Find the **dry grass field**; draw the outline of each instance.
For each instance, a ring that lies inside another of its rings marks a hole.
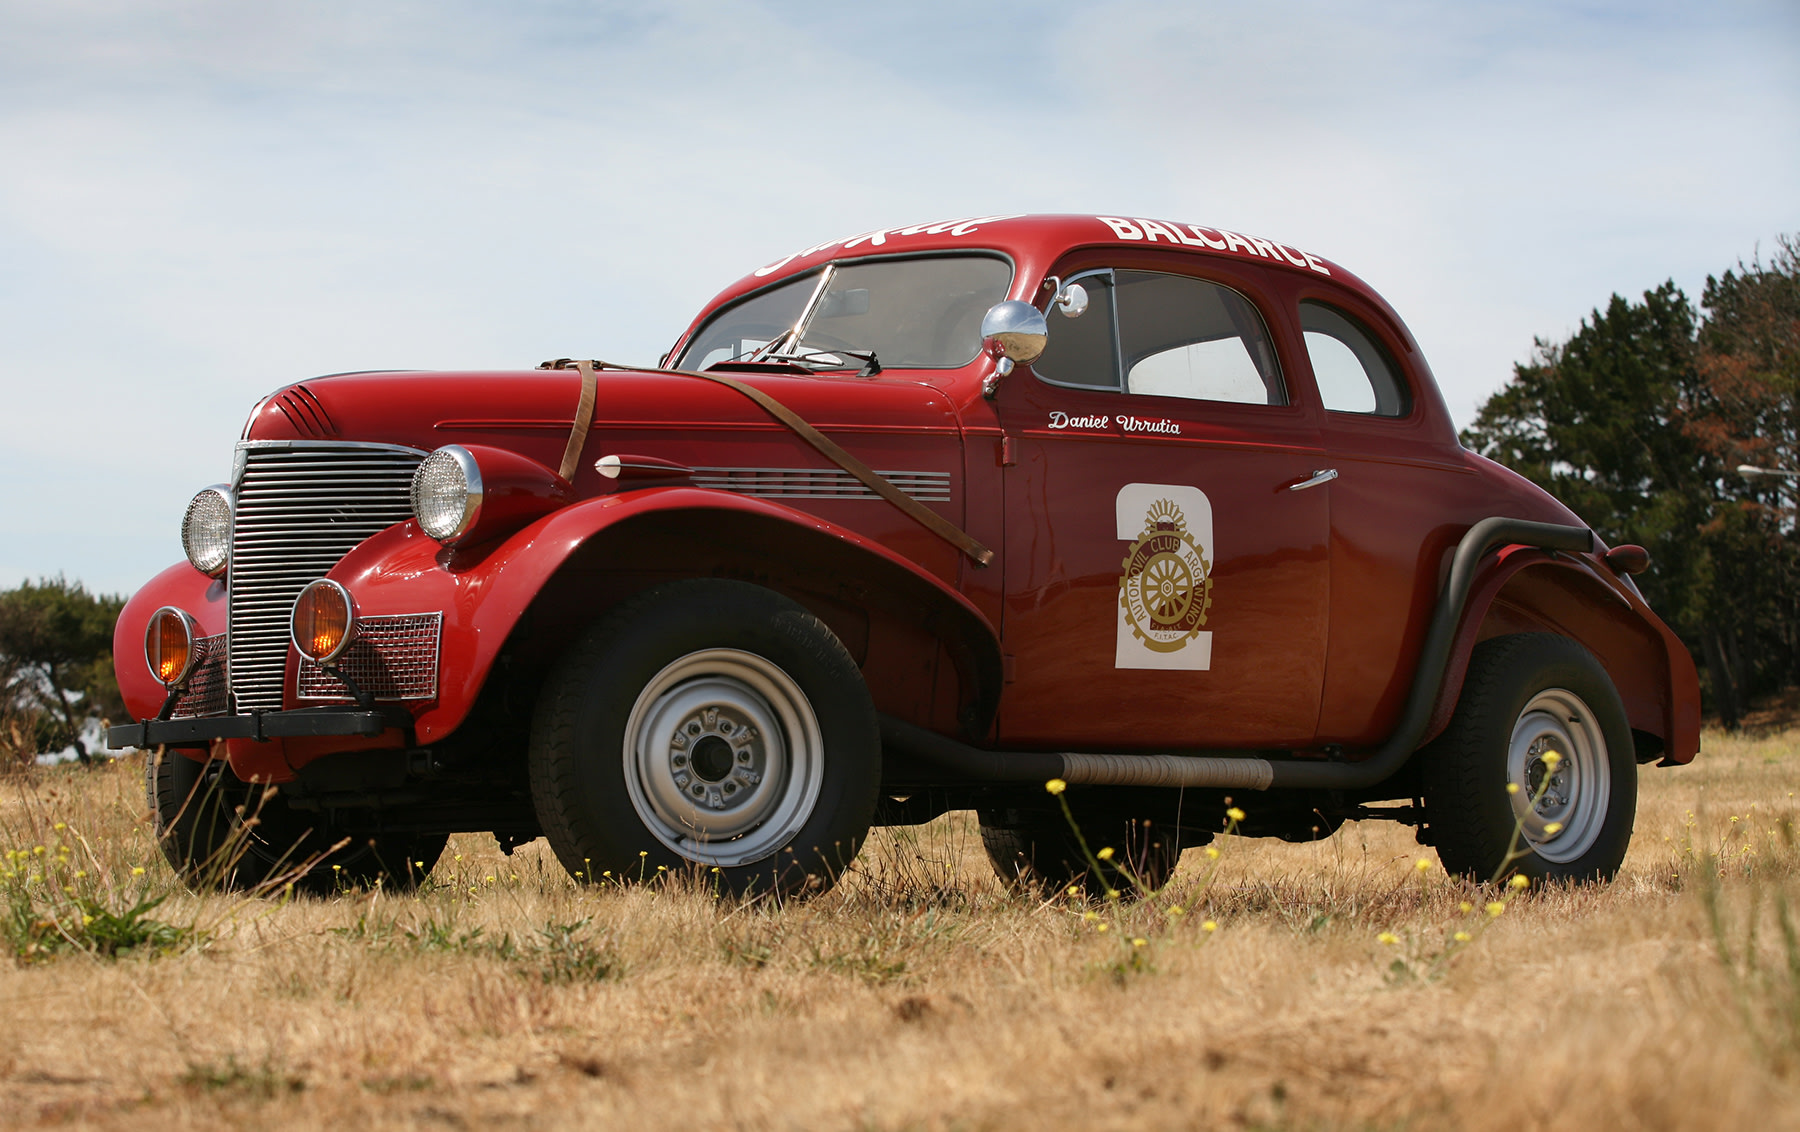
[[[1800,896],[1800,854],[1789,834],[1800,784],[1800,730],[1734,737],[1709,732],[1702,757],[1688,769],[1646,769],[1635,844],[1620,880],[1607,888],[1518,893],[1453,883],[1404,829],[1364,823],[1314,846],[1221,837],[1216,858],[1191,849],[1168,892],[1128,906],[1011,896],[991,878],[969,815],[875,835],[852,876],[823,899],[781,907],[734,905],[690,884],[577,890],[539,842],[505,858],[486,836],[457,837],[419,896],[354,891],[331,899],[193,896],[178,888],[149,838],[137,760],[96,772],[61,769],[0,781],[6,959],[0,970],[0,1125],[147,1129],[461,1127],[709,1129],[1664,1129],[1800,1127],[1800,969],[1779,925],[1788,899]]]

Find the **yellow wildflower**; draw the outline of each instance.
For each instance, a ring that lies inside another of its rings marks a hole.
[[[1210,859],[1217,859],[1220,855],[1220,851],[1215,847],[1208,846],[1205,850],[1205,855]]]
[[[1168,910],[1168,915],[1175,916],[1179,916],[1184,914],[1184,909],[1178,905],[1173,905]]]
[[[1546,766],[1553,769],[1561,762],[1563,757],[1558,751],[1552,750],[1546,752],[1542,755],[1541,760]]]
[[[1045,787],[1046,791],[1052,795],[1061,795],[1065,790],[1067,785],[1065,781],[1059,778],[1052,778],[1046,782]]]
[[[1484,907],[1489,917],[1497,917],[1504,913],[1506,906],[1504,902],[1496,901],[1489,903]]]
[[[1140,937],[1131,939],[1132,946],[1140,948],[1146,946],[1147,940],[1143,938]]]
[[[1066,890],[1066,896],[1075,897],[1080,894],[1080,887],[1077,885],[1070,885]]]
[[[63,831],[67,829],[66,823],[60,821],[53,824],[53,829],[56,831]]]
[[[1385,931],[1378,935],[1378,942],[1384,945],[1394,945],[1399,942],[1399,938],[1393,933]]]
[[[1226,813],[1227,817],[1233,822],[1242,822],[1246,816],[1245,812],[1241,809],[1235,806],[1228,809]]]
[[[1508,882],[1509,886],[1516,890],[1522,890],[1529,887],[1530,883],[1529,879],[1523,875],[1514,875]]]
[[[140,866],[132,868],[131,873],[132,876],[141,876],[145,874],[145,869]]]
[[[1559,833],[1564,828],[1563,823],[1554,821],[1546,824],[1544,830],[1546,834],[1553,835]]]
[[[1473,906],[1470,902],[1464,901],[1459,903],[1459,911],[1466,914],[1473,910]]]
[[[1506,792],[1511,795],[1515,795],[1520,792],[1520,785],[1515,782],[1509,782],[1506,787]]]
[[[1202,923],[1202,930],[1208,933],[1216,932],[1218,926],[1216,922],[1212,920],[1208,920]]]
[[[1420,858],[1415,861],[1414,867],[1416,871],[1422,874],[1428,871],[1432,868],[1432,862],[1424,858]]]
[[[1110,847],[1104,847],[1098,851],[1096,855],[1100,861],[1110,861],[1114,855],[1114,850]]]
[[[1473,937],[1467,931],[1459,931],[1454,934],[1453,939],[1459,943],[1465,943],[1470,941]]]
[[[1101,923],[1097,925],[1097,931],[1103,933],[1109,930],[1109,925],[1106,923]]]

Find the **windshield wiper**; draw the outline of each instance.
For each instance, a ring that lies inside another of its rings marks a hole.
[[[762,362],[784,362],[815,367],[821,372],[850,368],[841,362],[845,357],[859,359],[864,363],[859,369],[856,376],[861,377],[879,375],[883,370],[875,351],[860,351],[844,349],[802,349],[789,351],[758,351],[751,360]]]

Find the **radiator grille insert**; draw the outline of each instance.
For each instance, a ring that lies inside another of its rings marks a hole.
[[[198,639],[195,643],[200,658],[171,714],[171,718],[191,718],[223,715],[227,712],[226,651],[226,638],[222,634]]]
[[[323,577],[346,553],[371,536],[411,517],[410,481],[425,452],[391,445],[299,441],[244,442],[244,473],[238,489],[229,572],[229,680],[238,711],[280,708],[290,641],[290,617],[294,601],[308,583]]]
[[[362,691],[378,700],[399,701],[435,699],[437,692],[438,660],[442,613],[369,617],[358,620],[356,638],[334,664]],[[298,669],[298,697],[304,700],[344,701],[352,698],[345,685],[314,662],[302,657]]]

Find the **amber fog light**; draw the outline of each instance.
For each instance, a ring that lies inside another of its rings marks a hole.
[[[198,659],[197,640],[197,624],[191,616],[173,607],[162,607],[153,614],[148,623],[145,640],[146,659],[151,672],[164,686],[173,687],[183,682],[191,672]]]
[[[346,588],[332,580],[319,580],[308,584],[296,600],[292,616],[292,641],[301,654],[324,667],[337,658],[355,637],[355,603]]]

